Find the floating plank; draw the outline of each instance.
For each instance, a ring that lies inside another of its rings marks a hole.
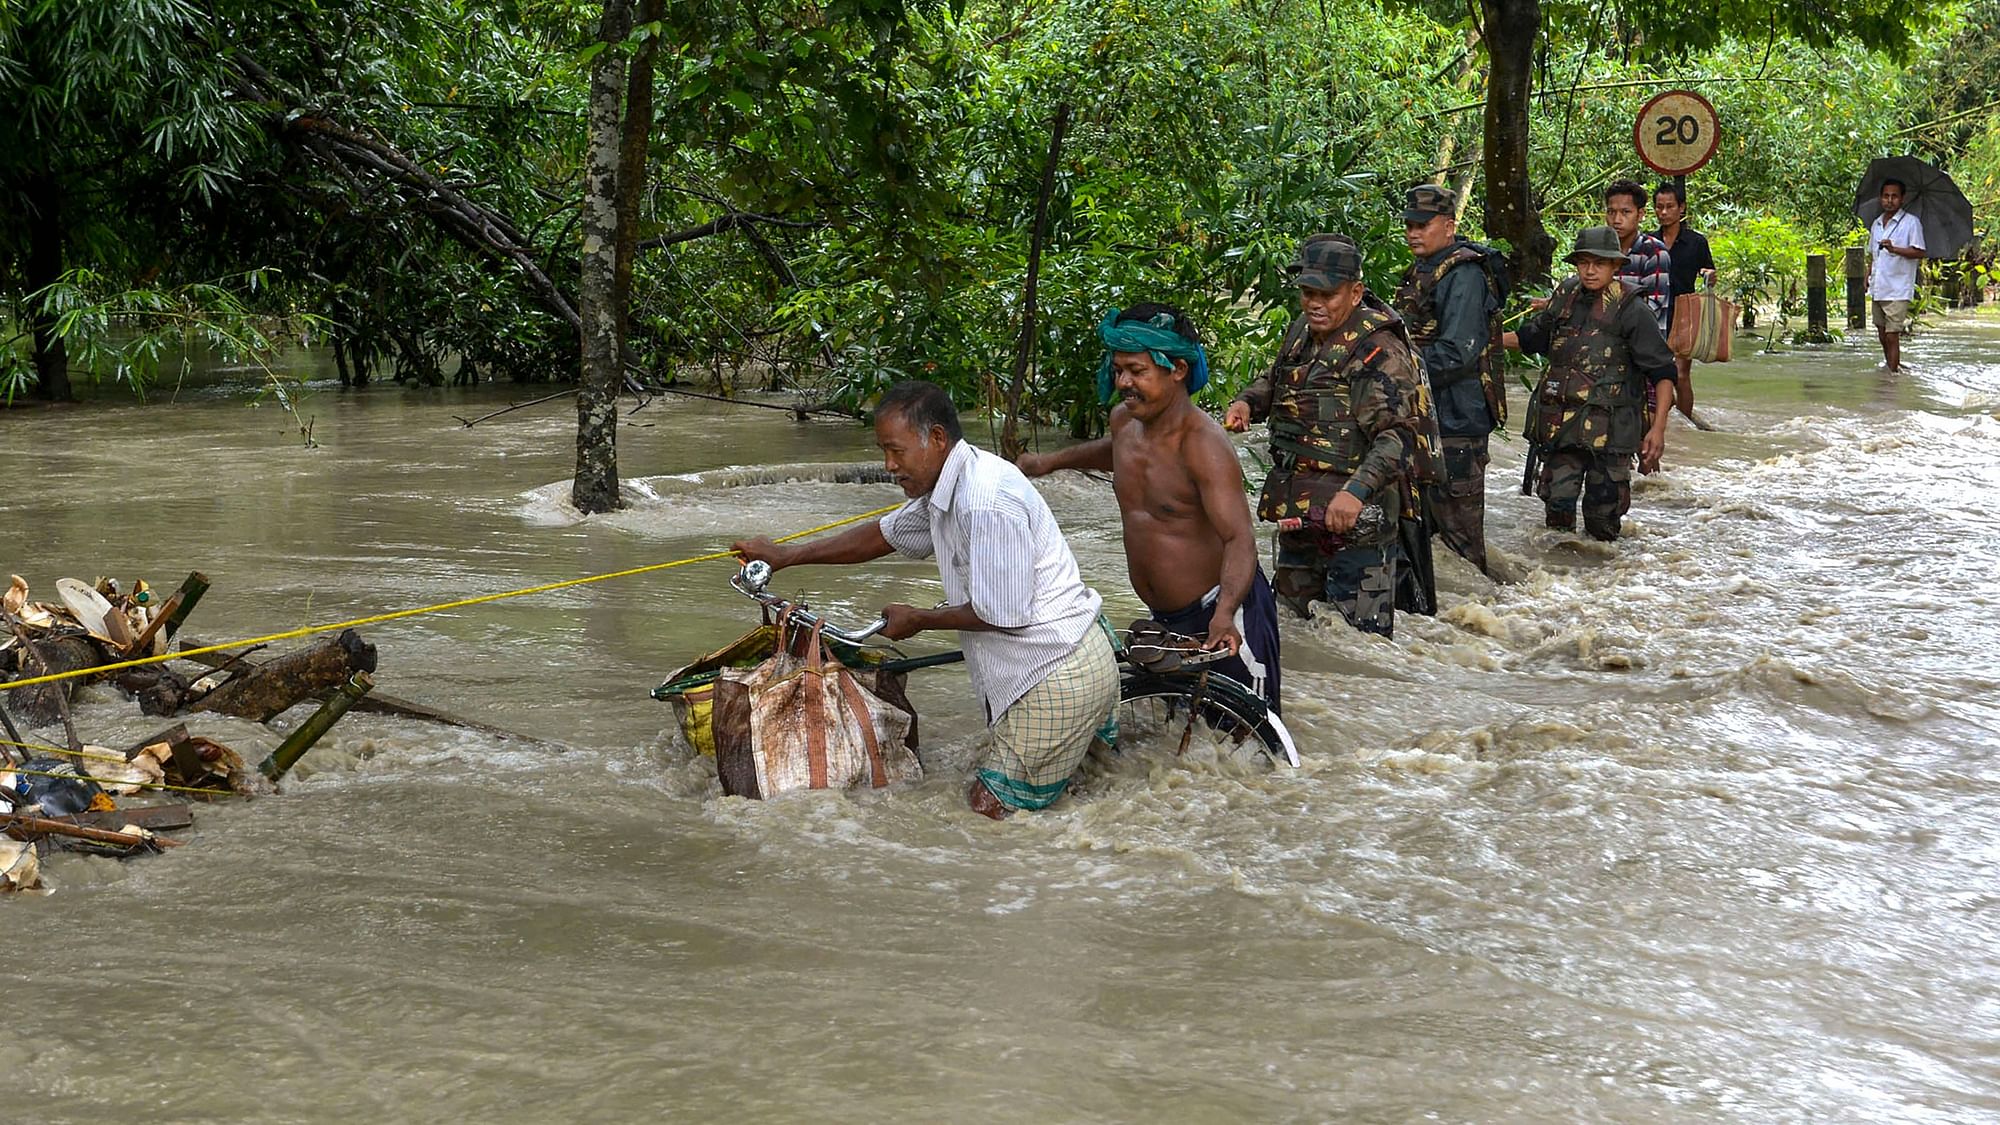
[[[122,825],[131,824],[157,832],[190,828],[194,821],[191,807],[185,804],[171,803],[156,805],[138,806],[113,810],[80,813],[58,819],[73,822],[80,826],[114,831]]]

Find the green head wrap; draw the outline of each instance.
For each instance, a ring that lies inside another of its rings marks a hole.
[[[1192,395],[1205,386],[1209,374],[1205,351],[1200,343],[1188,339],[1174,330],[1174,318],[1168,313],[1157,313],[1148,320],[1118,322],[1121,309],[1108,310],[1098,328],[1105,350],[1097,380],[1101,401],[1110,401],[1114,394],[1113,359],[1116,353],[1146,352],[1161,367],[1171,369],[1174,358],[1188,361],[1187,391]]]

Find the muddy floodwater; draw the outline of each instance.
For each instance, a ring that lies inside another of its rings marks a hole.
[[[1440,553],[1441,614],[1401,620],[1393,643],[1322,624],[1285,623],[1287,713],[1306,764],[1280,773],[1140,746],[1046,813],[994,825],[962,807],[962,767],[980,732],[962,668],[914,675],[930,779],[888,794],[725,800],[648,693],[666,671],[748,629],[755,617],[714,562],[375,627],[380,687],[533,736],[514,742],[385,716],[349,715],[277,797],[201,810],[189,847],[138,862],[51,856],[48,894],[0,900],[6,949],[0,1120],[25,1122],[1130,1121],[1970,1121],[2000,1117],[2000,355],[2000,318],[1955,318],[1909,342],[1904,376],[1877,373],[1873,339],[1697,369],[1701,408],[1718,433],[1673,426],[1664,474],[1638,482],[1626,540],[1610,549],[1541,529],[1537,502],[1518,496],[1521,444],[1495,442],[1488,536],[1520,582],[1499,588]],[[227,375],[168,400],[0,412],[5,564],[47,599],[60,576],[214,580],[187,632],[217,641],[691,556],[745,534],[799,530],[900,497],[823,469],[874,455],[858,425],[668,399],[631,416],[619,439],[631,506],[585,522],[564,508],[574,414],[552,405],[462,430],[452,416],[505,402],[503,394],[313,386],[318,450],[302,450],[273,406],[246,407],[253,377]],[[1066,473],[1041,485],[1115,621],[1135,617],[1109,485]],[[860,571],[790,570],[774,583],[849,616],[938,596],[930,564],[894,561]],[[89,740],[120,745],[162,725],[100,687],[78,709]],[[233,719],[191,722],[255,760],[282,734]]]

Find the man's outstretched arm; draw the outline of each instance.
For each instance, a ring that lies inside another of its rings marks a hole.
[[[792,566],[820,564],[846,565],[862,563],[886,556],[893,550],[877,521],[871,520],[830,537],[792,544],[778,544],[763,536],[734,543],[730,549],[745,561],[765,561],[775,570]]]
[[[1028,477],[1038,477],[1064,469],[1108,471],[1113,470],[1112,439],[1107,436],[1048,453],[1025,453],[1015,462],[1017,468]]]

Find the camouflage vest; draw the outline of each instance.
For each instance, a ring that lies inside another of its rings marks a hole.
[[[1419,353],[1437,339],[1440,331],[1440,314],[1434,298],[1436,286],[1450,270],[1468,263],[1478,270],[1492,306],[1487,316],[1487,345],[1476,361],[1476,372],[1496,427],[1505,425],[1507,410],[1502,339],[1505,330],[1502,320],[1503,297],[1491,272],[1484,265],[1486,250],[1463,239],[1427,272],[1413,262],[1394,295],[1393,304],[1405,321],[1412,345]],[[1432,385],[1441,388],[1472,377],[1464,374],[1453,380],[1441,380],[1432,372]]]
[[[1352,379],[1384,347],[1410,348],[1401,319],[1370,295],[1349,322],[1316,347],[1302,317],[1293,324],[1281,346],[1275,374],[1269,424],[1274,465],[1259,496],[1258,518],[1267,521],[1306,517],[1310,508],[1324,508],[1346,485],[1367,455],[1376,437],[1360,426],[1352,411]],[[1406,517],[1414,517],[1415,492],[1409,485],[1435,483],[1440,440],[1420,362],[1411,350],[1408,369],[1417,377],[1400,390],[1411,397],[1416,424],[1405,440],[1409,455],[1401,480]],[[1388,533],[1393,534],[1393,521],[1386,521]]]
[[[1525,435],[1531,444],[1541,449],[1582,449],[1614,455],[1636,454],[1644,431],[1645,391],[1640,373],[1633,368],[1626,342],[1618,331],[1618,321],[1628,303],[1644,299],[1633,282],[1616,278],[1619,289],[1596,296],[1584,291],[1574,275],[1560,283],[1550,302],[1554,328],[1549,347],[1550,365],[1531,397]]]

